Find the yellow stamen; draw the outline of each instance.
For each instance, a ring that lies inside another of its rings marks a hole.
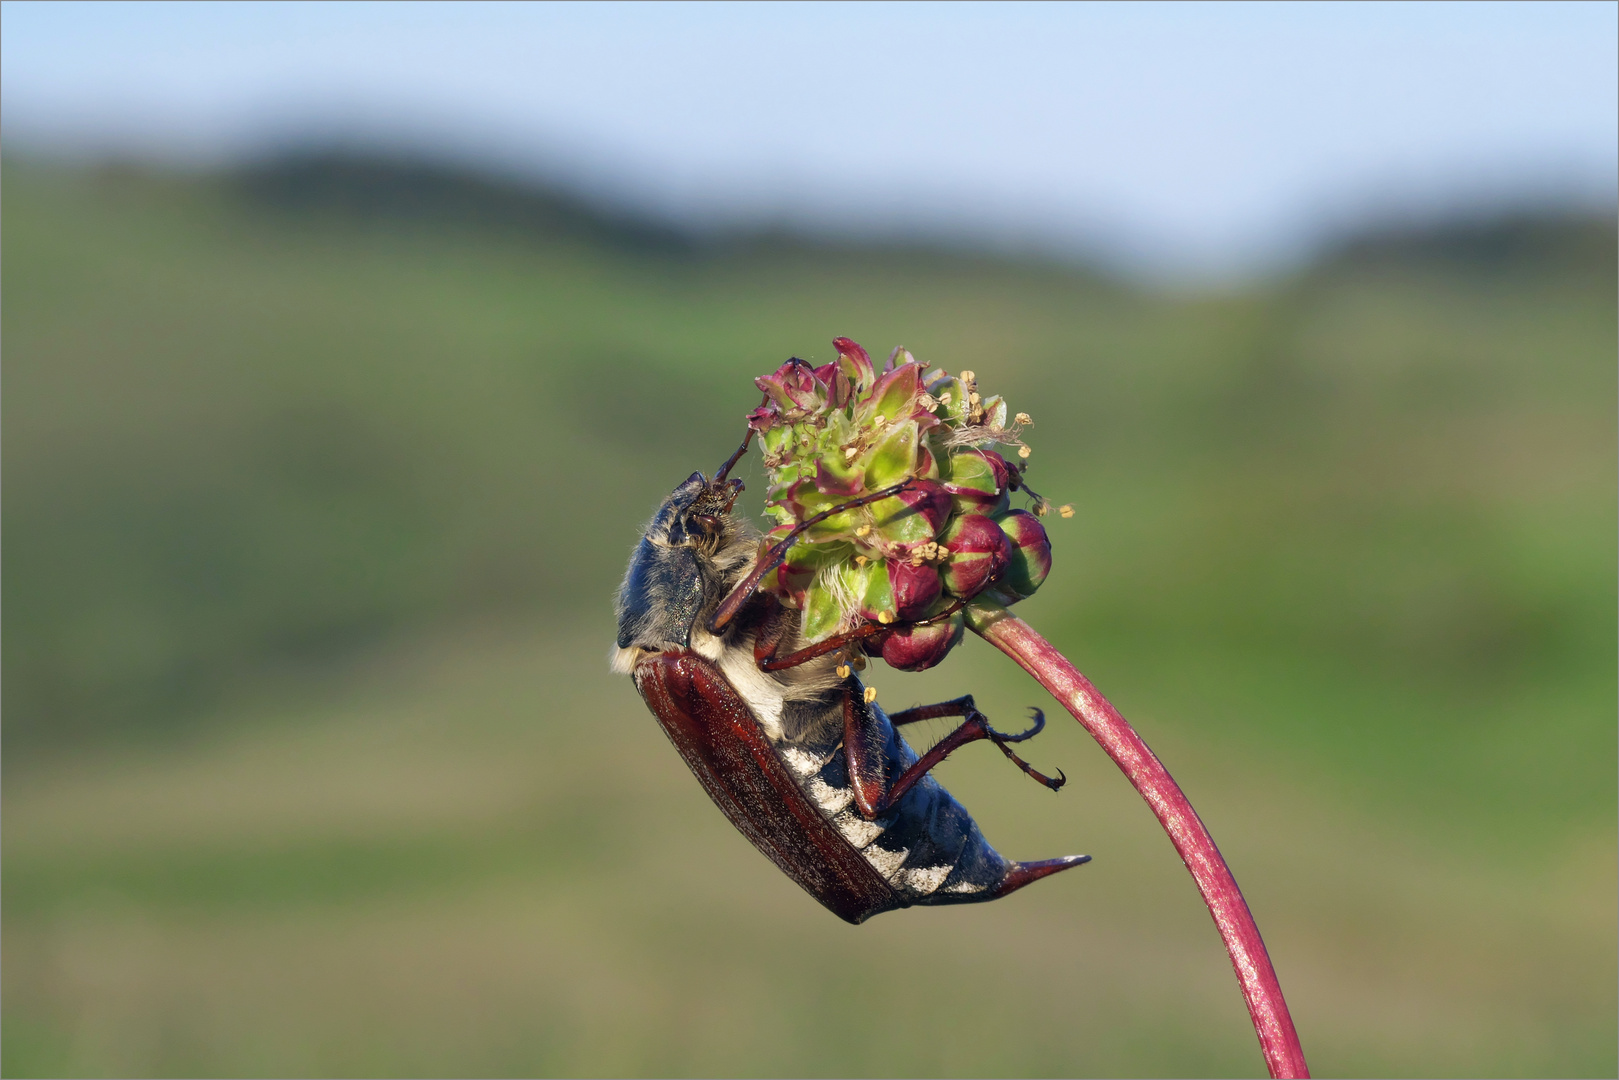
[[[875,702],[877,695],[877,690],[872,687],[867,687],[864,692],[864,701],[868,704]]]
[[[841,678],[848,678],[851,673],[851,667],[846,663],[840,663],[836,668],[836,674]]]
[[[1031,455],[1031,449],[1027,446],[1020,446],[1018,452],[1019,457],[1025,459],[1029,458]]]
[[[1070,504],[1065,504],[1059,508],[1059,513],[1062,518],[1072,518],[1074,515],[1074,507]]]
[[[887,625],[895,622],[895,617],[891,612],[885,611],[878,612],[877,620],[880,624]]]
[[[976,379],[976,375],[974,371],[970,370],[963,370],[960,374],[960,378],[963,383],[970,384],[974,383]]]
[[[1032,419],[1028,413],[1024,412],[1018,412],[1014,419],[1016,424],[1027,426],[1032,424]]]

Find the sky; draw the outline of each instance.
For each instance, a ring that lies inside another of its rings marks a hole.
[[[498,4],[0,3],[0,132],[7,152],[132,156],[197,166],[227,162],[289,146],[342,144],[413,150],[555,181],[705,227],[779,224],[858,235],[931,234],[1004,247],[1092,253],[1155,276],[1235,275],[1284,264],[1326,237],[1364,223],[1568,199],[1612,207],[1619,142],[1619,3],[1277,4]]]

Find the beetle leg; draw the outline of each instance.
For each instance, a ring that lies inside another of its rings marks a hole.
[[[887,788],[884,752],[887,740],[883,727],[867,702],[858,695],[848,680],[842,686],[844,718],[844,735],[843,742],[851,789],[858,810],[868,820],[874,819],[891,806],[903,789],[896,794]]]
[[[761,610],[758,617],[753,650],[755,661],[762,667],[775,657],[790,628],[790,615],[773,594],[765,593],[761,595]]]
[[[850,631],[835,635],[820,642],[779,658],[774,657],[774,647],[768,656],[761,659],[756,645],[755,653],[760,668],[765,671],[777,671],[796,666],[840,649],[853,642],[889,629],[878,624],[866,623]]]
[[[901,774],[885,792],[882,788],[882,736],[866,704],[845,690],[845,739],[852,792],[863,816],[874,819],[897,803],[918,781],[958,748],[984,738],[994,743],[1005,756],[1029,776],[1055,792],[1067,782],[1060,769],[1055,779],[1043,775],[1014,753],[1007,744],[1030,739],[1044,727],[1043,713],[1035,708],[1033,727],[1017,734],[995,732],[984,715],[972,705],[971,695],[935,705],[917,707],[900,713],[902,723],[947,716],[966,715],[965,721],[942,739]]]
[[[760,557],[752,570],[720,603],[710,621],[710,632],[718,634],[733,620],[766,575],[781,565],[791,547],[806,530],[834,515],[891,497],[909,488],[914,481],[908,480],[834,506],[807,519]]]
[[[955,699],[931,705],[919,706],[889,714],[890,722],[896,727],[922,720],[969,715],[975,708],[974,698],[970,693]]]
[[[1031,767],[1010,749],[1007,744],[1025,741],[1042,731],[1045,723],[1042,709],[1032,708],[1034,725],[1024,732],[1014,735],[1009,735],[991,731],[989,737],[1006,757],[1032,778],[1054,791],[1059,790],[1066,782],[1065,774],[1059,768],[1057,779],[1049,778]]]
[[[966,605],[959,600],[942,611],[928,618],[884,626],[880,624],[867,622],[851,630],[831,637],[781,658],[775,658],[773,652],[761,654],[756,644],[755,657],[763,671],[776,671],[795,666],[827,654],[855,641],[903,627],[929,625],[950,617]],[[966,713],[958,711],[933,714],[939,716],[958,716]],[[861,657],[854,662],[857,669],[865,665]],[[916,716],[911,719],[923,719],[928,717]]]

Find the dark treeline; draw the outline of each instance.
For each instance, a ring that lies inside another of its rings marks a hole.
[[[249,203],[296,214],[326,213],[376,225],[459,226],[512,238],[578,240],[629,253],[685,258],[749,251],[850,249],[871,253],[921,251],[962,258],[985,258],[966,241],[887,238],[868,242],[776,228],[705,230],[673,223],[613,200],[588,198],[571,189],[532,178],[502,176],[465,165],[427,158],[338,150],[308,150],[267,157],[226,173],[225,187]],[[1324,245],[1314,264],[1439,261],[1453,267],[1481,270],[1545,261],[1601,262],[1613,251],[1615,222],[1609,217],[1550,206],[1389,225],[1376,223]]]

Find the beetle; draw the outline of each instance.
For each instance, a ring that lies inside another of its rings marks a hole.
[[[618,630],[612,668],[630,676],[660,725],[717,806],[758,849],[821,904],[851,924],[908,906],[971,903],[1000,898],[1031,882],[1090,860],[1086,854],[1024,863],[1007,860],[990,847],[970,815],[928,772],[954,750],[975,740],[991,740],[1018,768],[1054,790],[1064,782],[1036,772],[1009,748],[1041,731],[1045,717],[1035,708],[1030,729],[1011,735],[994,730],[969,695],[888,715],[842,657],[852,643],[872,634],[904,627],[868,625],[801,649],[794,614],[758,585],[782,561],[798,534],[824,517],[893,495],[904,483],[842,504],[801,524],[785,539],[758,555],[758,535],[732,511],[744,484],[727,476],[750,442],[752,431],[711,480],[695,472],[663,501],[634,551],[616,602]],[[960,716],[964,722],[920,758],[897,731],[910,722]]]

